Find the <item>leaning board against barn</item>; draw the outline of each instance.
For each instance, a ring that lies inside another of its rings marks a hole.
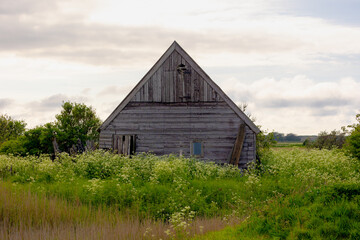
[[[218,86],[210,78],[180,46],[177,42],[174,42],[143,78],[111,114],[100,127],[100,148],[116,150],[120,154],[129,154],[143,152],[152,152],[157,155],[161,155],[174,153],[186,156],[193,155],[205,160],[211,160],[220,163],[232,163],[243,167],[247,163],[254,160],[256,156],[256,134],[261,132],[254,124]]]

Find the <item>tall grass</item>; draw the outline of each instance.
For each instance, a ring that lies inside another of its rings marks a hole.
[[[99,206],[103,205],[116,207],[119,211],[142,217],[149,217],[166,221],[182,212],[185,208],[190,208],[189,212],[194,212],[194,216],[205,217],[213,217],[230,213],[233,205],[237,203],[234,198],[234,189],[241,190],[241,186],[238,181],[241,181],[241,173],[238,169],[231,166],[221,167],[213,163],[205,163],[192,159],[188,159],[175,156],[158,157],[151,155],[138,155],[131,158],[117,155],[102,151],[71,157],[64,154],[53,163],[46,155],[39,158],[30,156],[23,158],[8,156],[0,156],[0,177],[14,183],[14,188],[29,189],[33,192],[63,198],[69,201],[78,202]]]
[[[29,191],[14,191],[10,183],[0,182],[0,239],[8,240],[25,239],[168,239],[188,237],[223,228],[227,224],[220,218],[212,218],[208,219],[200,218],[195,218],[189,225],[183,233],[176,230],[171,224],[148,218],[141,218],[119,212],[116,208],[110,207],[94,207],[90,205],[79,202],[69,202],[65,200],[54,197],[48,197],[32,193]]]
[[[60,239],[66,238],[66,234],[82,239],[95,238],[118,239],[114,236],[120,232],[119,239],[162,238],[182,238],[220,228],[232,222],[237,222],[239,218],[230,216],[236,205],[233,189],[242,189],[238,182],[241,178],[241,173],[238,169],[231,166],[221,167],[213,163],[207,163],[175,156],[158,157],[148,154],[137,155],[130,158],[100,151],[72,157],[64,154],[53,162],[46,156],[35,157],[29,156],[22,158],[11,156],[0,156],[0,176],[4,181],[2,186],[3,198],[1,222],[3,227],[1,231],[5,236],[13,238],[22,234],[36,234],[44,234],[51,240],[53,233],[57,233]]]
[[[18,158],[10,156],[0,156],[0,177],[9,184],[7,188],[24,195],[19,198],[26,198],[27,194],[38,203],[44,201],[39,205],[33,205],[31,214],[12,217],[1,217],[1,223],[6,225],[15,234],[18,230],[27,228],[31,232],[39,230],[39,234],[53,228],[57,231],[69,232],[78,238],[86,238],[86,233],[92,233],[90,237],[105,238],[116,238],[114,234],[119,231],[129,232],[124,239],[159,238],[185,238],[211,230],[217,230],[231,223],[241,223],[240,227],[232,228],[211,236],[215,239],[258,239],[276,238],[281,239],[356,238],[360,230],[359,222],[360,163],[337,150],[278,149],[264,155],[263,165],[250,167],[245,173],[231,166],[219,166],[213,163],[206,163],[193,159],[188,159],[173,155],[160,157],[148,154],[142,154],[129,158],[101,151],[75,156],[62,155],[53,163],[47,156]],[[49,202],[59,201],[70,208],[76,208],[74,215],[57,213]],[[56,216],[52,219],[38,209],[43,206]],[[40,220],[27,220],[29,216],[38,216]],[[55,219],[63,219],[70,215],[69,220],[61,222]],[[2,234],[8,234],[3,226]],[[13,206],[6,209],[22,208]]]
[[[309,150],[290,149],[278,150],[266,155],[261,168],[255,168],[248,173],[246,184],[251,184],[252,188],[250,194],[254,200],[252,204],[254,208],[249,214],[248,218],[237,227],[227,228],[222,231],[212,233],[196,239],[327,239],[360,239],[360,161],[345,156],[340,150]]]

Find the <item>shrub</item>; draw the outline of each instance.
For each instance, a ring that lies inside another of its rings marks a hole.
[[[349,154],[350,154],[354,157],[360,160],[360,114],[357,114],[356,117],[356,121],[357,119],[358,123],[350,126],[348,127],[352,128],[350,135],[350,136],[347,137],[345,148]]]

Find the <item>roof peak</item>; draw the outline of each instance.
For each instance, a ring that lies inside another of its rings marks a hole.
[[[118,106],[110,115],[104,122],[101,127],[102,130],[110,123],[131,100],[142,87],[150,78],[161,66],[171,54],[175,51],[187,62],[188,62],[195,71],[209,84],[211,88],[215,90],[223,99],[233,110],[251,129],[257,133],[261,131],[257,127],[237,106],[221,89],[205,72],[191,57],[178,43],[175,39],[174,42],[170,46],[163,54],[160,58],[138,83],[133,89]]]

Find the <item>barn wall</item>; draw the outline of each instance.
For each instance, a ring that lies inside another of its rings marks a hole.
[[[202,140],[204,151],[204,159],[214,160],[218,162],[227,162],[233,148],[240,124],[243,122],[226,103],[222,102],[177,103],[158,103],[130,102],[119,114],[100,134],[100,148],[112,148],[112,140],[114,134],[124,135],[129,134],[136,134],[136,152],[146,152],[151,151],[159,155],[174,153],[180,154],[181,153],[186,156],[190,156],[190,144],[192,140]],[[255,159],[255,133],[246,125],[246,135],[239,166],[249,161]]]

